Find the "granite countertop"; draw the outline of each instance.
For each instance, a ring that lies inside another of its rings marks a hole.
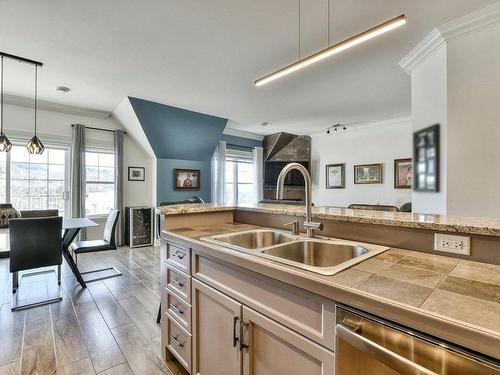
[[[346,222],[383,225],[419,229],[434,230],[491,236],[500,236],[500,220],[494,219],[426,214],[376,211],[331,207],[312,207],[312,214],[315,219],[333,220]],[[277,204],[247,204],[235,206],[206,203],[199,204],[185,204],[157,207],[156,213],[163,215],[177,215],[239,210],[243,211],[295,216],[300,217],[305,216],[304,206]]]
[[[499,345],[492,349],[496,357],[500,356],[500,266],[395,248],[389,250],[332,276],[324,276],[281,265],[277,266],[295,272],[300,272],[322,283],[335,287],[345,288],[353,292],[367,295],[435,318],[441,321],[447,321],[459,326],[484,333],[495,340]],[[216,226],[203,226],[170,230],[166,233],[179,238],[198,241],[205,236],[245,230],[259,227],[241,223],[222,223]],[[277,265],[277,263],[259,258],[261,261]],[[205,246],[217,248],[217,246],[204,242]],[[254,258],[258,257],[245,254],[240,256]]]

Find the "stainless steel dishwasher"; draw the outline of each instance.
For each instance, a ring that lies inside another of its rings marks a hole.
[[[350,308],[337,306],[336,315],[335,375],[481,375],[500,374],[500,362],[471,353],[465,350],[424,335],[409,330],[405,328]]]

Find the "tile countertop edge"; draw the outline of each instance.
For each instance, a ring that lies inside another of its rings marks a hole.
[[[357,210],[343,208],[323,207],[313,207],[313,217],[317,219],[330,220],[355,223],[391,226],[419,229],[471,234],[500,237],[500,220],[483,218],[473,218],[427,214]],[[275,204],[257,204],[236,206],[205,203],[206,204],[186,204],[158,207],[155,213],[166,216],[204,213],[224,211],[242,211],[301,217],[305,217],[304,206],[298,206]]]
[[[297,287],[369,313],[410,328],[458,345],[494,358],[500,358],[500,333],[462,321],[436,313],[407,305],[332,282],[327,282],[314,274],[239,252],[168,231],[162,231],[167,237],[178,242],[184,242],[192,248],[192,243],[197,245],[196,251],[215,258]]]

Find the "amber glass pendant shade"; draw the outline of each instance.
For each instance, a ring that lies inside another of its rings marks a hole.
[[[26,147],[27,147],[28,152],[31,154],[42,154],[44,151],[44,146],[43,144],[37,136],[35,135],[28,143]]]
[[[3,132],[1,132],[0,135],[0,152],[9,152],[12,147],[12,145],[8,138],[7,138]]]

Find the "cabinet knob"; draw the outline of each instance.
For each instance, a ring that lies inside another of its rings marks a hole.
[[[170,336],[171,340],[175,342],[178,346],[182,348],[184,345],[184,343],[180,343],[182,342],[178,341],[178,337],[171,335]]]

